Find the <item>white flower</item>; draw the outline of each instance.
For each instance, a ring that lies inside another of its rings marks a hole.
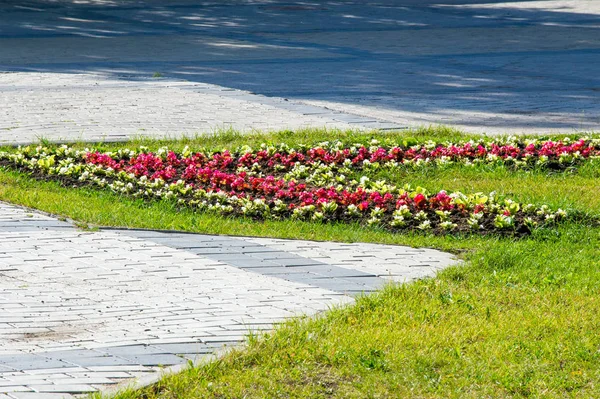
[[[349,216],[360,216],[361,214],[361,212],[356,205],[350,204],[352,205],[348,205],[348,206],[345,213]]]
[[[423,230],[427,230],[431,228],[431,222],[428,220],[424,220],[422,223],[417,226],[417,228]]]
[[[428,220],[427,219],[427,215],[424,211],[420,211],[416,214],[415,215],[415,219],[422,221]]]
[[[395,217],[398,216],[403,218],[403,219],[411,217],[411,212],[408,206],[407,205],[403,205],[393,212],[393,216]]]
[[[567,216],[567,212],[559,208],[554,215],[558,218],[566,218]]]
[[[510,216],[501,215],[497,215],[494,221],[494,224],[497,228],[502,229],[512,227],[514,224],[514,218]]]
[[[453,223],[449,221],[445,221],[441,223],[440,222],[440,226],[445,230],[451,230],[458,226],[456,225],[458,224]]]
[[[311,219],[314,221],[322,221],[324,217],[323,213],[321,212],[316,212],[312,215]]]
[[[335,202],[325,202],[321,204],[321,206],[323,213],[328,214],[333,214],[338,208],[338,204]]]
[[[394,216],[391,222],[390,220],[390,225],[393,227],[402,227],[406,225],[406,222],[403,216],[399,215],[394,215]]]

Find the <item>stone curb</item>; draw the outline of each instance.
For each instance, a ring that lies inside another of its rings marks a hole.
[[[151,375],[126,381],[121,384],[113,385],[106,389],[99,391],[102,397],[106,397],[111,398],[120,393],[127,390],[140,390],[156,383],[165,377],[179,373],[190,367],[190,363],[185,363],[167,367]],[[219,360],[228,354],[235,350],[243,349],[246,346],[242,344],[240,345],[232,345],[219,348],[212,353],[204,356],[196,361],[192,362],[194,367],[203,366]],[[90,397],[81,395],[81,398]]]

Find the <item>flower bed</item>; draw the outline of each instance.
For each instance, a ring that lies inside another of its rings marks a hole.
[[[292,149],[285,145],[273,146],[263,145],[257,152],[245,146],[233,152],[193,152],[186,148],[179,154],[164,148],[153,153],[144,148],[104,153],[92,150],[79,151],[67,146],[54,148],[40,147],[25,147],[14,153],[8,152],[0,153],[2,164],[33,172],[40,177],[58,179],[67,184],[84,184],[108,188],[117,193],[144,199],[169,199],[198,210],[263,219],[292,219],[355,222],[396,230],[422,230],[436,233],[461,232],[526,234],[536,227],[555,223],[567,215],[563,210],[552,211],[545,205],[520,204],[492,193],[488,195],[440,192],[430,193],[420,187],[397,187],[383,180],[375,181],[358,174],[384,168],[417,167],[421,165],[443,165],[458,163],[468,165],[487,164],[563,168],[585,160],[599,158],[600,151],[599,140],[581,139],[572,141],[484,142],[440,145],[429,143],[413,146],[356,146],[345,147],[339,142],[323,144],[317,147]]]

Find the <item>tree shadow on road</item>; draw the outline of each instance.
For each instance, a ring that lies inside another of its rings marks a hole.
[[[585,2],[518,2],[462,0],[418,0],[363,2],[304,1],[300,2],[260,1],[225,1],[221,3],[200,3],[193,1],[37,1],[22,2],[14,0],[2,2],[0,17],[0,70],[39,71],[61,73],[102,73],[118,79],[132,79],[160,72],[163,76],[213,84],[275,96],[392,118],[444,122],[469,114],[471,123],[484,125],[496,123],[493,113],[525,123],[551,127],[571,127],[575,117],[585,129],[600,125],[598,90],[600,78],[593,70],[600,60],[600,8]]]

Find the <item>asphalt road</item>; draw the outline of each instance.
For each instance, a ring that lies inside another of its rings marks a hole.
[[[502,2],[489,0],[267,1],[28,1],[6,0],[0,3],[0,72],[0,91],[0,141],[27,142],[38,137],[72,139],[124,139],[133,135],[172,135],[201,133],[228,126],[243,130],[266,130],[310,126],[383,128],[390,129],[443,123],[479,133],[539,133],[599,130],[600,114],[600,0],[559,0]]]

